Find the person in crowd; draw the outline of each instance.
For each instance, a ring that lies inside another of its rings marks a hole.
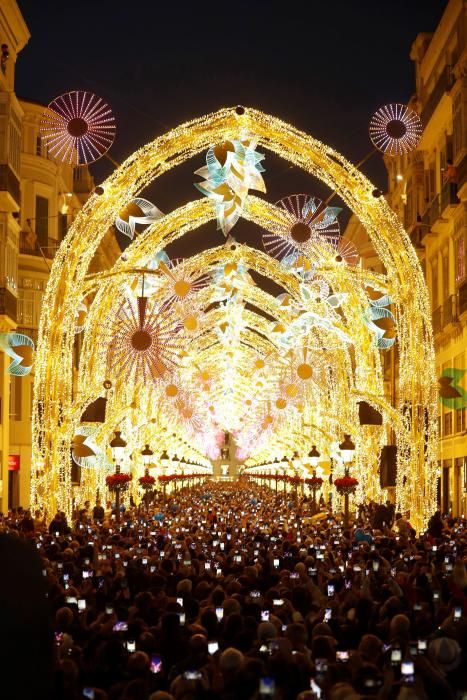
[[[165,498],[158,494],[140,509],[127,502],[118,526],[109,506],[103,512],[98,501],[90,517],[73,517],[71,530],[63,513],[57,513],[48,525],[38,516],[30,529],[30,513],[10,513],[3,518],[0,539],[0,566],[8,571],[1,549],[1,536],[15,543],[23,566],[30,560],[35,568],[34,583],[13,566],[9,580],[20,578],[21,585],[0,591],[7,621],[2,644],[6,644],[15,617],[20,625],[2,662],[14,658],[26,665],[43,634],[43,645],[30,668],[48,683],[47,700],[197,700],[273,699],[288,700],[356,698],[454,700],[467,695],[467,522],[461,518],[443,519],[440,512],[431,518],[426,532],[415,533],[408,520],[385,504],[361,505],[353,522],[344,529],[341,514],[323,509],[316,518],[310,498],[276,492],[245,480],[240,483],[206,482],[202,487],[182,489]],[[26,618],[34,604],[33,633],[26,630]],[[43,697],[32,690],[21,697]]]

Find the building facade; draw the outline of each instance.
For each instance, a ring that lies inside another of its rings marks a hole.
[[[0,7],[0,43],[4,52],[0,70],[0,332],[16,331],[28,335],[36,344],[42,299],[55,253],[67,230],[94,187],[92,176],[86,167],[73,168],[51,159],[41,139],[39,125],[45,106],[26,99],[18,99],[14,90],[14,67],[18,54],[31,37],[15,0],[5,0]],[[28,507],[31,457],[31,424],[34,370],[27,376],[17,377],[6,373],[11,359],[0,352],[0,512],[19,505]],[[108,235],[93,261],[93,270],[104,269],[120,252],[114,236]]]
[[[388,173],[387,200],[402,221],[416,249],[424,271],[430,295],[438,377],[440,381],[439,414],[440,450],[439,497],[441,510],[458,515],[467,511],[467,227],[467,0],[450,0],[434,34],[418,34],[409,53],[415,65],[415,92],[408,105],[420,115],[423,126],[423,135],[416,150],[401,157],[384,157]],[[363,265],[377,269],[378,262],[361,225],[352,216],[346,233],[363,251]],[[394,375],[392,359],[396,348],[385,356],[386,388],[393,401],[397,402],[397,379]]]

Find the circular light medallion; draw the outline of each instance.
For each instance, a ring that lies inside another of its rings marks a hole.
[[[382,107],[375,112],[370,121],[369,132],[370,138],[374,146],[382,152],[392,156],[398,156],[413,150],[418,146],[422,133],[422,123],[417,113],[405,105],[401,104],[390,104]]]

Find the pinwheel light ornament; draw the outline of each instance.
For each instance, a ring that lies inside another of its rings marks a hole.
[[[16,376],[25,376],[31,372],[33,364],[34,342],[26,334],[14,333],[0,333],[0,350],[2,350],[14,360],[6,369],[7,373]]]
[[[396,337],[395,317],[388,307],[392,304],[390,297],[386,295],[379,296],[377,291],[367,287],[369,295],[369,306],[364,310],[363,317],[368,329],[374,334],[374,344],[378,349],[386,350],[390,348],[394,345]]]
[[[81,467],[92,467],[96,466],[96,462],[97,448],[90,436],[82,433],[78,433],[74,435],[72,442],[72,447],[71,452],[73,461]]]
[[[369,131],[370,138],[374,146],[382,152],[391,156],[399,156],[415,149],[420,141],[423,128],[419,116],[411,109],[405,105],[397,103],[382,106],[373,115],[370,122]]]
[[[102,157],[109,149],[114,141],[116,129],[115,121],[111,108],[103,99],[90,92],[84,91],[72,91],[55,98],[48,106],[41,119],[40,128],[41,136],[51,156],[74,167],[91,163]]]
[[[149,201],[143,198],[135,198],[128,203],[120,212],[115,221],[115,225],[118,230],[132,240],[135,234],[137,224],[145,228],[149,224],[153,223],[162,217],[163,213],[153,204]]]
[[[203,183],[195,183],[196,188],[215,203],[218,227],[227,236],[229,232],[237,222],[241,215],[249,189],[265,192],[266,188],[261,173],[265,171],[261,163],[264,158],[263,154],[256,152],[256,140],[244,133],[239,139],[226,141],[209,149],[206,156],[206,165],[194,173],[206,179]]]

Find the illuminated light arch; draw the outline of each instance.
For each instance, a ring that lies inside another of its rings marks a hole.
[[[181,126],[140,149],[112,174],[103,185],[104,195],[93,195],[79,214],[56,255],[43,301],[35,371],[33,425],[32,502],[48,497],[50,505],[70,509],[69,442],[69,413],[72,409],[72,355],[75,310],[83,297],[89,265],[103,237],[121,209],[155,178],[215,143],[236,136],[241,129],[247,128],[259,138],[259,144],[314,175],[337,193],[362,222],[395,290],[399,308],[398,335],[400,358],[399,411],[411,436],[410,452],[401,456],[398,473],[398,494],[412,509],[412,522],[422,527],[435,504],[437,448],[436,405],[436,389],[432,332],[427,290],[416,254],[402,226],[383,198],[373,198],[373,185],[358,170],[335,151],[279,120],[254,110],[225,109]],[[193,202],[163,218],[173,224],[171,236],[164,239],[164,245],[192,229],[189,213],[203,207],[199,202]],[[262,200],[249,196],[244,212],[246,218],[267,229],[268,216],[274,215],[273,206]],[[203,202],[204,210],[196,225],[208,222],[214,215],[208,202]]]

